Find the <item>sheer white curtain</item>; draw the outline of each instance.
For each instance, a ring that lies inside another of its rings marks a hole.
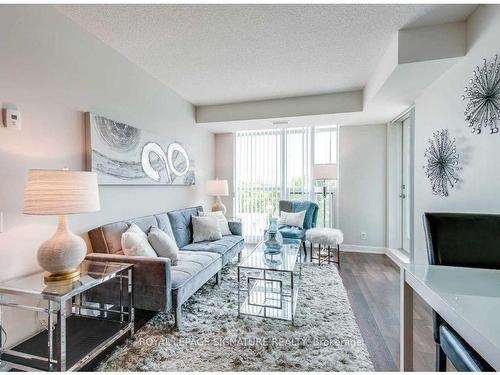
[[[277,210],[277,205],[281,194],[282,166],[282,129],[264,130],[244,132],[237,132],[236,136],[235,159],[235,214],[242,219],[244,237],[246,241],[253,243],[257,242],[262,238],[263,232],[267,225],[269,214]]]
[[[286,150],[284,162],[285,177],[283,183],[282,197],[289,200],[296,199],[310,199],[312,186],[312,174],[311,170],[312,166],[311,159],[312,128],[309,127],[305,128],[290,128],[284,129],[284,146]]]
[[[244,237],[247,242],[254,243],[262,239],[263,232],[268,224],[268,218],[271,213],[278,215],[278,203],[280,199],[309,199],[313,196],[312,192],[311,159],[312,129],[308,127],[237,132],[236,136],[235,159],[235,214],[242,219]]]

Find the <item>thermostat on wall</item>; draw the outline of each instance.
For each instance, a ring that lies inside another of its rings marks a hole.
[[[4,112],[4,125],[8,128],[16,130],[21,130],[21,115],[19,111],[10,109],[5,109]]]

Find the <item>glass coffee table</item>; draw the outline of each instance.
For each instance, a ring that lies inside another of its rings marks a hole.
[[[301,279],[302,263],[300,253],[300,241],[289,240],[284,243],[279,255],[269,255],[265,253],[265,244],[261,241],[246,258],[237,265],[238,295],[238,316],[245,315],[291,321],[293,326]]]

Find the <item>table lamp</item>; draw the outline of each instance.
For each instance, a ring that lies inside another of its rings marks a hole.
[[[219,197],[224,196],[228,196],[229,194],[228,184],[227,180],[221,180],[217,179],[215,180],[209,180],[207,183],[207,191],[208,195],[215,196],[216,198],[215,202],[212,206],[212,212],[218,211],[222,211],[224,215],[226,212],[226,208]]]
[[[24,213],[32,215],[59,215],[59,222],[55,234],[49,239],[41,244],[37,254],[38,262],[43,269],[48,272],[45,276],[45,281],[55,281],[75,279],[79,276],[79,266],[86,256],[87,250],[85,240],[71,232],[68,226],[66,215],[80,213],[96,211],[100,209],[99,196],[96,173],[92,172],[61,170],[29,170],[24,200]]]
[[[313,178],[316,180],[323,180],[323,186],[322,184],[323,194],[323,219],[324,219],[323,223],[326,227],[326,207],[327,187],[326,180],[332,180],[337,179],[337,163],[329,163],[325,164],[313,164]]]

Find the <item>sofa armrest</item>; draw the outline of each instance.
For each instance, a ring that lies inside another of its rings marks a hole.
[[[142,309],[156,311],[165,311],[171,309],[171,259],[161,257],[153,258],[141,256],[129,256],[118,254],[96,253],[91,253],[86,256],[86,260],[102,262],[128,263],[133,264],[134,307]]]
[[[232,234],[242,236],[242,225],[241,221],[228,221],[229,228]]]

